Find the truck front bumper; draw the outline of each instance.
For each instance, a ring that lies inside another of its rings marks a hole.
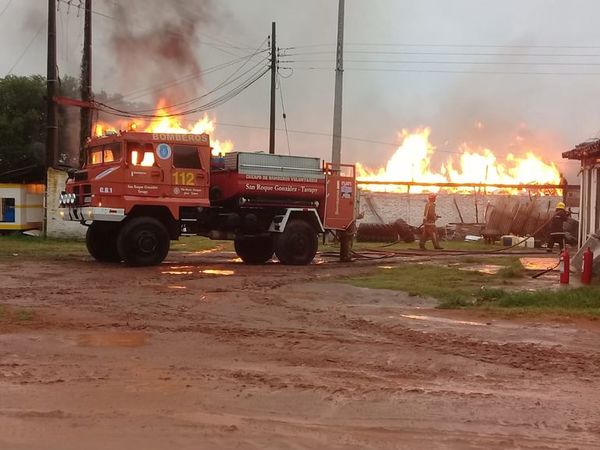
[[[59,214],[62,220],[83,222],[90,221],[98,221],[121,222],[125,217],[125,212],[123,208],[88,207],[65,206],[59,208]]]

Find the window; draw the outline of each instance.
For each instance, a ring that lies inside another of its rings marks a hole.
[[[103,156],[102,147],[93,147],[88,150],[88,158],[87,160],[88,164],[92,165],[101,164],[103,159]]]
[[[153,148],[151,144],[141,144],[132,142],[128,142],[128,159],[131,164],[135,166],[151,167],[156,165],[154,156],[154,152]]]
[[[194,146],[176,145],[173,148],[173,166],[176,168],[203,169],[200,161],[198,152],[198,148]]]
[[[88,158],[87,160],[89,165],[94,165],[119,161],[121,157],[121,143],[112,143],[104,146],[91,147],[88,151]]]
[[[0,204],[1,207],[0,212],[0,222],[10,222],[15,223],[15,198],[2,198]]]
[[[104,146],[103,151],[103,162],[106,163],[119,161],[121,158],[121,143],[113,143]]]

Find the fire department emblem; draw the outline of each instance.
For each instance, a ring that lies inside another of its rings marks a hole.
[[[181,189],[177,186],[173,188],[173,191],[174,195],[179,195],[181,193]]]
[[[156,151],[157,155],[160,159],[165,160],[170,158],[172,153],[171,147],[167,144],[166,143],[162,143],[157,146]]]

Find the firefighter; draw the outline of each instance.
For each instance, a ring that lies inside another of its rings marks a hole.
[[[557,203],[554,216],[550,219],[550,238],[547,245],[547,251],[550,252],[552,251],[555,243],[558,243],[560,251],[562,251],[564,247],[565,235],[564,224],[568,219],[570,215],[570,212],[566,211],[564,202]]]
[[[428,200],[425,206],[422,227],[422,232],[419,244],[421,249],[425,249],[425,244],[430,238],[435,249],[443,249],[439,244],[437,230],[435,222],[440,216],[436,215],[435,205],[436,195],[432,193],[428,196]]]

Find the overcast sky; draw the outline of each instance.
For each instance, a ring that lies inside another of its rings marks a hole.
[[[597,30],[600,2],[589,0],[346,0],[344,107],[343,136],[381,142],[372,144],[349,139],[343,141],[343,161],[361,161],[373,166],[382,166],[394,151],[400,130],[431,126],[431,139],[440,151],[434,163],[441,163],[465,142],[475,146],[491,147],[499,156],[526,146],[544,151],[545,158],[556,161],[567,174],[573,176],[578,165],[561,160],[559,153],[586,139],[600,135],[600,115],[597,98],[600,93],[600,34]],[[174,23],[181,17],[169,10],[180,3],[193,10],[188,16],[195,26],[189,43],[201,71],[250,54],[270,33],[271,21],[277,21],[279,47],[288,48],[282,64],[282,84],[289,128],[318,134],[290,133],[291,153],[328,158],[331,152],[331,136],[332,123],[335,49],[337,26],[337,0],[168,0],[94,0],[94,89],[126,94],[193,74],[189,65],[172,64],[138,48],[115,48],[115,37],[123,23],[115,4],[126,5],[130,20],[126,22],[132,36],[146,35],[161,41],[165,22]],[[46,0],[0,0],[0,75],[45,73]],[[269,79],[267,75],[231,101],[210,112],[220,122],[216,134],[219,139],[231,138],[238,150],[266,150],[268,143],[268,123]],[[78,75],[82,30],[82,14],[62,0],[58,17],[59,67],[61,75]],[[241,62],[180,85],[199,95],[215,87],[239,67]],[[277,153],[288,153],[284,132],[277,132]],[[280,100],[278,96],[278,126],[283,128]],[[149,101],[157,89],[151,89],[149,95],[133,99]],[[259,64],[264,52],[251,60]],[[259,128],[239,128],[233,124]]]

